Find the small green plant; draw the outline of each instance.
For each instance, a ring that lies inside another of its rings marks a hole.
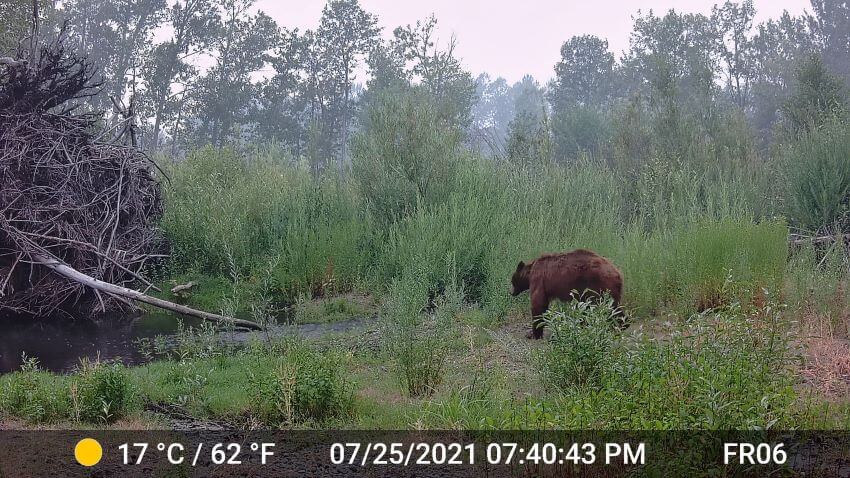
[[[70,396],[73,412],[73,418],[77,421],[89,423],[113,423],[127,414],[131,397],[131,388],[125,368],[121,363],[106,363],[82,359],[75,377],[71,380],[70,389]]]
[[[448,331],[452,330],[454,318],[462,303],[463,297],[462,288],[454,283],[448,285],[441,296],[435,298],[433,312],[423,313],[427,305],[428,292],[423,281],[409,278],[396,281],[383,308],[384,332],[387,353],[406,392],[413,397],[417,397],[431,394],[442,381],[445,370]],[[420,277],[416,273],[411,273],[411,277]]]
[[[613,325],[617,319],[612,316],[612,300],[607,298],[600,304],[584,301],[573,301],[560,311],[548,311],[544,318],[544,323],[552,331],[546,348],[541,354],[539,364],[546,384],[554,389],[565,391],[575,387],[600,387],[610,359],[615,340]]]

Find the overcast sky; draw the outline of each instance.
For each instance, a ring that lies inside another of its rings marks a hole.
[[[658,15],[674,7],[677,11],[710,13],[712,5],[722,0],[649,0],[631,1],[597,0],[359,0],[364,9],[377,15],[385,37],[390,38],[394,27],[413,23],[434,13],[438,21],[440,42],[446,42],[453,33],[457,38],[457,53],[468,70],[475,76],[484,71],[494,77],[502,76],[512,82],[518,80],[525,74],[531,74],[542,83],[551,78],[554,65],[558,59],[561,44],[571,36],[589,34],[607,38],[617,57],[627,47],[632,24],[631,17],[640,9],[646,11],[652,8]],[[287,28],[311,29],[317,27],[325,0],[257,0],[257,6]],[[810,8],[809,0],[753,0],[757,12],[756,23],[771,17],[778,17],[784,9],[796,15]]]

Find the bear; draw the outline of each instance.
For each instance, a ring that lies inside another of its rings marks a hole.
[[[607,259],[590,250],[584,249],[577,249],[570,252],[545,254],[527,264],[520,261],[512,277],[511,295],[516,296],[525,291],[530,290],[531,301],[532,327],[528,334],[528,338],[538,339],[542,338],[543,330],[542,316],[553,299],[568,301],[572,300],[575,290],[580,296],[586,291],[592,291],[600,298],[604,292],[609,293],[613,301],[615,316],[622,317],[620,306],[623,284],[622,274],[616,266]]]

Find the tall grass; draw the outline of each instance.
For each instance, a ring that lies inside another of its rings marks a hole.
[[[369,223],[359,207],[359,200],[349,182],[338,178],[326,177],[314,179],[307,166],[267,152],[244,158],[231,151],[206,148],[193,153],[183,162],[169,169],[171,180],[166,186],[165,209],[162,227],[173,248],[172,273],[201,272],[216,276],[233,277],[244,276],[249,284],[268,274],[268,263],[275,262],[271,275],[275,298],[291,303],[301,294],[309,294],[325,287],[349,287],[365,266]]]
[[[727,292],[749,292],[762,287],[776,288],[784,270],[787,228],[782,220],[752,217],[743,180],[721,180],[688,169],[672,170],[649,165],[635,181],[593,161],[525,168],[465,155],[457,157],[453,177],[443,178],[443,196],[436,202],[420,201],[394,220],[375,219],[353,176],[313,176],[298,163],[267,156],[240,158],[226,151],[202,150],[173,168],[163,227],[175,250],[174,272],[191,270],[224,276],[235,266],[251,285],[274,257],[272,292],[276,300],[291,303],[300,294],[317,294],[329,286],[342,291],[359,285],[382,293],[399,277],[414,274],[424,300],[451,282],[462,284],[467,298],[500,316],[516,303],[505,292],[515,262],[534,258],[541,253],[583,247],[593,249],[615,261],[625,275],[625,307],[639,316],[666,310],[692,311],[722,302],[721,287],[732,279]]]

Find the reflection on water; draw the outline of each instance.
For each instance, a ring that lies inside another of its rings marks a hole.
[[[97,321],[70,321],[66,320],[36,321],[29,319],[0,317],[0,374],[18,370],[22,364],[22,354],[37,358],[41,368],[52,371],[65,372],[73,370],[83,358],[107,360],[119,360],[128,365],[138,364],[146,361],[135,342],[142,338],[152,338],[159,335],[172,336],[179,330],[179,320],[176,316],[165,313],[153,313],[134,317],[120,316],[102,318]],[[329,334],[350,332],[372,323],[374,319],[361,317],[330,323],[315,323],[296,325],[272,325],[266,332],[230,331],[219,334],[219,340],[236,345],[243,345],[259,338],[273,338],[291,335],[298,335],[307,339],[316,339]],[[198,327],[202,321],[195,319],[183,319],[184,327]]]
[[[54,371],[69,371],[78,365],[81,358],[95,359],[99,356],[101,360],[120,360],[128,365],[142,362],[143,358],[134,343],[137,338],[176,333],[178,325],[177,317],[166,314],[150,314],[136,317],[104,317],[95,322],[91,321],[47,320],[38,321],[26,318],[0,318],[0,374],[19,369],[22,363],[22,354],[37,358],[42,368]]]

